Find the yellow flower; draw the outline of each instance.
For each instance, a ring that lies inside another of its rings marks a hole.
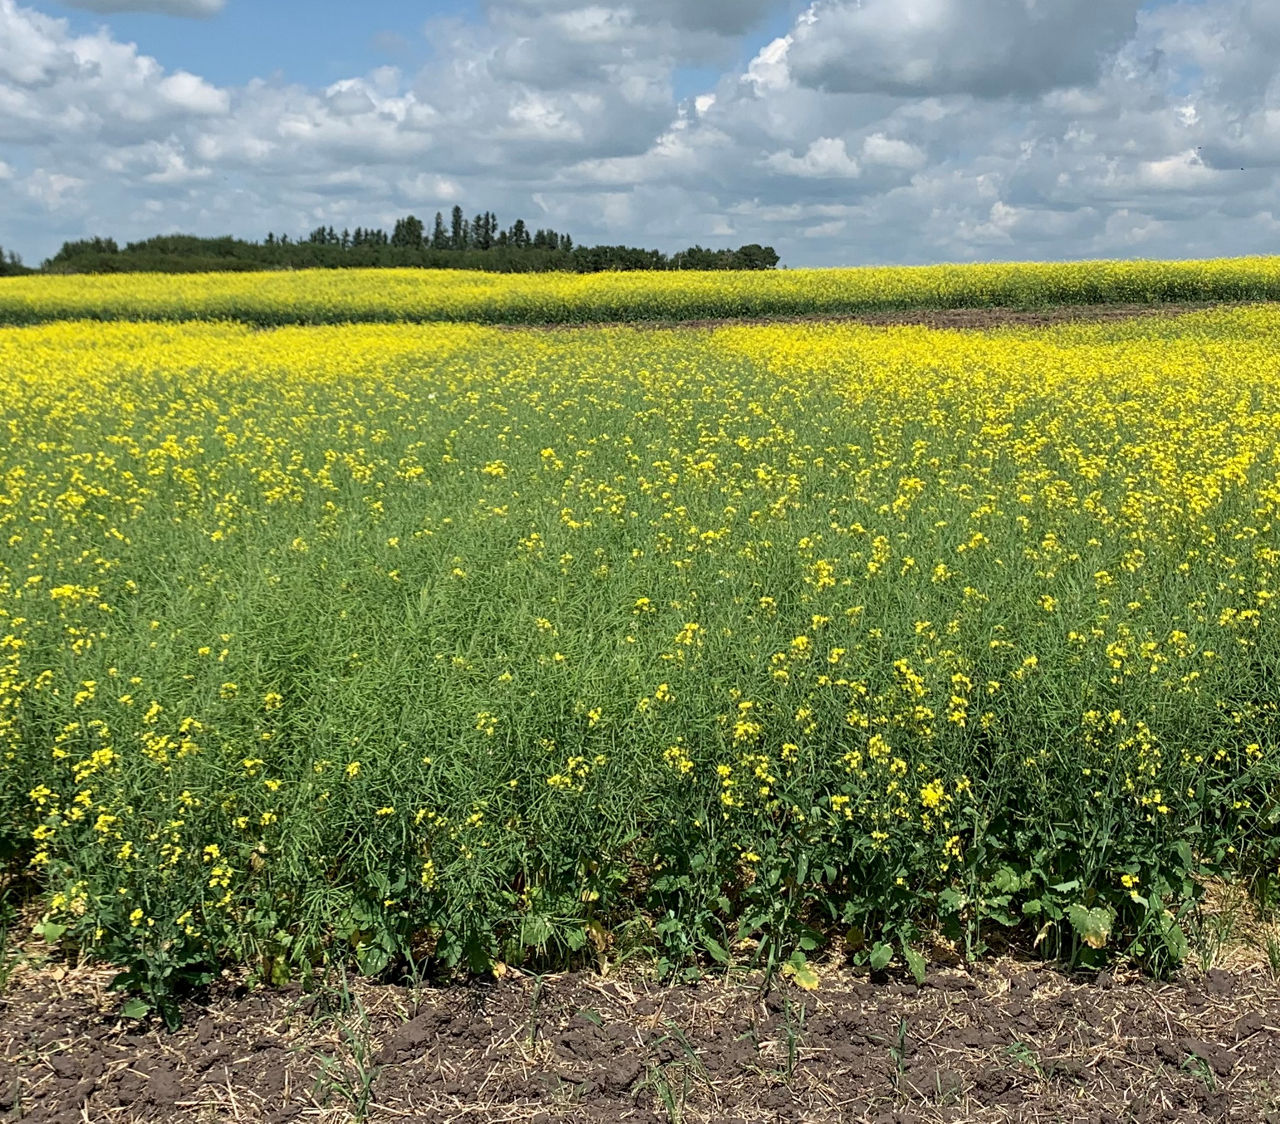
[[[947,803],[950,799],[941,780],[935,780],[921,788],[920,797],[922,805],[929,810],[935,810]]]

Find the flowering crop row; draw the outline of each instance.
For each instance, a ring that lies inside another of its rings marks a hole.
[[[183,275],[34,276],[0,281],[0,324],[25,324],[75,317],[102,319],[235,320],[264,325],[301,323],[459,321],[507,323],[623,321],[831,314],[903,308],[938,308],[1139,302],[1258,300],[1280,298],[1280,258],[1255,258],[1194,261],[1113,261],[748,272],[511,275],[406,269]]]
[[[978,953],[994,928],[1021,930],[1051,953],[1099,957],[1119,949],[1158,967],[1181,956],[1198,874],[1276,874],[1280,423],[1280,312],[1242,307],[1166,319],[979,334],[824,325],[523,332],[467,325],[250,328],[228,324],[60,323],[0,331],[0,847],[42,887],[46,936],[120,964],[152,999],[224,962],[250,963],[277,979],[343,956],[374,972],[403,957],[480,968],[499,960],[556,963],[646,946],[673,972],[702,960],[761,956],[808,977],[802,955],[836,936],[863,961],[914,960],[925,925]]]

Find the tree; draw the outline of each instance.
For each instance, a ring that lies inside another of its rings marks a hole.
[[[397,220],[391,239],[391,245],[399,248],[418,249],[422,248],[424,229],[422,222],[413,215]]]
[[[103,238],[97,235],[87,239],[66,241],[50,261],[54,263],[64,263],[75,259],[94,256],[115,255],[120,251],[114,238]]]
[[[21,274],[28,272],[23,266],[21,256],[11,250],[6,254],[0,247],[0,276]]]
[[[476,248],[485,251],[491,249],[495,243],[497,232],[497,216],[492,212],[487,211],[475,217],[472,224],[472,241]]]
[[[740,247],[736,252],[736,268],[751,270],[763,270],[776,268],[780,259],[773,247],[756,244],[748,244]]]
[[[436,211],[429,238],[422,222],[411,214],[397,220],[391,233],[371,226],[338,231],[331,225],[318,226],[299,238],[269,231],[261,243],[225,236],[164,235],[121,245],[106,236],[66,242],[41,268],[60,273],[103,273],[144,270],[162,272],[304,268],[377,267],[415,265],[494,271],[611,270],[737,269],[759,270],[776,268],[779,256],[772,247],[751,243],[735,249],[694,246],[668,256],[660,251],[622,245],[577,246],[572,238],[549,227],[533,230],[521,218],[503,230],[495,213],[486,209],[467,221],[461,206],[453,206],[450,219]],[[0,275],[29,272],[16,254],[0,252]]]

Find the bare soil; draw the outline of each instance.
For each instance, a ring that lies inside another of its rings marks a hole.
[[[1071,321],[1114,321],[1156,316],[1173,316],[1214,308],[1227,308],[1267,302],[1215,301],[1196,302],[1060,305],[1031,309],[999,307],[936,309],[910,309],[854,313],[818,313],[790,316],[636,321],[529,324],[496,324],[491,326],[512,331],[544,330],[558,331],[611,328],[633,328],[655,330],[713,328],[729,326],[810,323],[856,323],[881,326],[918,325],[937,329],[980,330],[1008,327],[1044,327]]]
[[[933,970],[924,986],[829,969],[818,992],[806,993],[784,982],[765,996],[748,981],[709,980],[679,988],[584,972],[539,978],[520,974],[473,985],[395,987],[359,982],[312,991],[249,991],[226,980],[202,1003],[190,1005],[178,1032],[118,1017],[120,997],[104,991],[109,972],[18,968],[0,1001],[0,1121],[248,1121],[599,1122],[1054,1121],[1280,1121],[1280,989],[1266,971],[1211,971],[1164,984],[1134,975],[1071,979],[1052,967],[1006,960],[975,968]]]

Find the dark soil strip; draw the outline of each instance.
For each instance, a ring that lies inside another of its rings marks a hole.
[[[0,1119],[31,1121],[292,1121],[555,1122],[1006,1121],[1280,1121],[1280,990],[1268,974],[1217,971],[1167,984],[1135,977],[1071,980],[1052,968],[1003,961],[970,971],[947,969],[931,974],[924,987],[830,971],[814,994],[783,984],[764,999],[752,988],[719,980],[676,989],[585,973],[539,979],[515,974],[487,984],[441,988],[332,986],[312,994],[226,990],[188,1012],[187,1025],[175,1034],[115,1017],[120,999],[102,991],[110,973],[18,973],[0,1003]]]
[[[919,325],[937,329],[978,330],[1012,327],[1038,328],[1074,321],[1117,321],[1156,316],[1169,317],[1216,308],[1234,308],[1273,303],[1253,301],[1219,301],[1146,304],[1106,304],[1060,305],[1029,309],[998,307],[938,309],[910,309],[854,313],[820,313],[792,316],[673,320],[643,320],[600,322],[517,324],[494,324],[489,326],[511,331],[569,331],[589,329],[624,328],[655,330],[691,329],[751,325],[856,323],[877,326]]]

